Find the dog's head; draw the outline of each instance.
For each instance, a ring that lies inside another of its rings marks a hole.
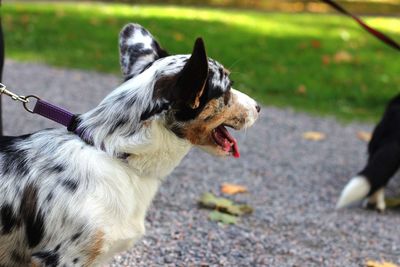
[[[161,124],[163,135],[158,137],[171,136],[200,147],[216,155],[230,155],[239,156],[237,142],[229,133],[225,127],[230,127],[238,130],[251,126],[257,118],[260,108],[254,100],[242,93],[232,88],[232,82],[229,77],[229,72],[219,63],[207,57],[202,39],[197,39],[191,55],[169,55],[158,43],[146,29],[136,24],[128,24],[121,30],[119,43],[120,47],[120,62],[125,81],[121,86],[109,94],[97,108],[81,116],[81,122],[78,130],[96,146],[113,154],[118,153],[138,153],[144,144],[150,144],[155,148],[154,142],[160,139],[152,137]],[[151,147],[147,145],[146,150]]]
[[[229,71],[216,61],[207,57],[203,41],[200,37],[196,41],[191,55],[177,55],[169,56],[148,31],[139,25],[135,24],[128,24],[121,30],[119,43],[120,47],[120,61],[123,74],[128,83],[151,83],[146,85],[152,98],[152,102],[141,115],[141,120],[148,120],[157,115],[164,114],[163,118],[166,127],[172,131],[177,137],[187,139],[191,143],[217,155],[230,155],[239,156],[237,141],[228,133],[226,126],[238,130],[251,126],[257,118],[260,108],[255,101],[246,95],[232,88],[233,83],[229,77]]]

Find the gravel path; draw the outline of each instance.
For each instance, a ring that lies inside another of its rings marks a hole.
[[[325,266],[362,266],[367,259],[383,259],[400,264],[400,212],[393,210],[381,214],[356,207],[339,211],[334,211],[334,205],[340,191],[349,178],[361,168],[365,160],[366,144],[355,136],[359,130],[371,131],[372,125],[357,124],[343,125],[330,118],[317,118],[287,110],[263,108],[261,117],[255,127],[242,134],[237,134],[242,155],[240,159],[221,159],[212,157],[200,151],[193,150],[162,186],[147,217],[147,235],[132,250],[115,257],[111,266]],[[33,93],[76,112],[83,112],[97,104],[106,94],[120,82],[119,77],[89,72],[74,71],[50,68],[42,65],[19,63],[7,60],[4,81],[10,89],[26,94]],[[223,226],[207,220],[208,211],[197,208],[196,201],[201,193],[207,191],[219,194],[219,185],[225,181],[248,186],[250,193],[233,197],[255,207],[255,213],[241,219],[239,224],[234,226]],[[19,104],[3,98],[5,134],[20,134],[55,125],[45,119],[26,113]],[[327,140],[317,142],[302,140],[302,133],[311,130],[327,133]],[[393,181],[389,186],[388,195],[400,195],[400,181]]]

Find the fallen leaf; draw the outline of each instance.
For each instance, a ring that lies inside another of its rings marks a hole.
[[[400,206],[400,197],[394,197],[392,198],[385,198],[385,203],[387,208],[396,208]]]
[[[367,142],[369,142],[371,140],[372,134],[370,132],[360,131],[358,132],[357,133],[357,137],[361,140]]]
[[[20,19],[23,25],[27,25],[30,21],[30,16],[25,14],[26,15],[22,15],[21,19]]]
[[[232,195],[240,193],[244,193],[248,192],[247,188],[245,186],[237,185],[238,184],[223,183],[221,186],[221,192],[225,194]]]
[[[173,35],[174,39],[177,41],[182,41],[184,39],[184,35],[182,33],[178,32],[174,32]]]
[[[201,197],[199,201],[199,205],[206,208],[217,210],[221,212],[226,213],[237,216],[242,216],[240,215],[248,214],[253,212],[253,208],[251,206],[244,204],[239,204],[235,203],[231,200],[224,198],[217,197],[211,193],[204,193]]]
[[[303,133],[303,138],[307,140],[316,141],[320,141],[325,139],[326,137],[327,136],[323,133],[315,131],[311,131]]]
[[[199,204],[204,207],[208,208],[215,209],[218,207],[226,207],[234,204],[233,203],[231,200],[224,198],[219,198],[214,195],[211,193],[204,193],[201,197],[199,201]]]
[[[299,87],[297,89],[297,93],[300,94],[305,95],[307,92],[307,90],[305,85],[299,85]]]
[[[333,59],[335,63],[348,63],[353,61],[353,56],[349,53],[346,51],[343,50],[338,52],[334,55]]]
[[[318,40],[312,40],[311,42],[311,46],[314,48],[320,48],[321,46],[321,42]]]
[[[399,266],[393,263],[384,261],[377,262],[377,261],[368,260],[366,263],[366,267],[399,267]]]
[[[322,63],[325,65],[329,65],[331,61],[331,57],[328,55],[323,55],[322,58]]]
[[[215,211],[210,212],[209,216],[208,216],[211,221],[215,221],[220,222],[224,224],[236,224],[238,220],[239,219],[235,216],[228,214],[223,213],[215,210]]]

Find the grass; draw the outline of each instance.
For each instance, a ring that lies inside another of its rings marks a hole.
[[[237,88],[248,93],[263,103],[278,106],[289,106],[316,114],[330,114],[346,120],[374,120],[379,117],[388,99],[400,91],[400,60],[399,53],[379,42],[357,26],[354,22],[345,17],[330,15],[263,13],[254,11],[249,11],[161,6],[136,6],[101,4],[69,3],[44,3],[40,4],[24,3],[3,3],[2,13],[6,42],[6,53],[9,58],[26,61],[39,61],[54,65],[72,68],[90,69],[105,72],[119,73],[117,42],[117,35],[122,26],[129,22],[138,22],[150,30],[170,53],[190,53],[196,36],[202,36],[205,40],[209,56],[218,60],[231,70]],[[400,42],[400,18],[368,17],[366,22],[384,31]]]

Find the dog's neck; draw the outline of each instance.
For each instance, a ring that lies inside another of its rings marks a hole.
[[[145,121],[135,127],[135,132],[131,135],[126,136],[117,134],[120,132],[116,131],[113,134],[107,135],[102,139],[98,137],[104,136],[104,127],[100,124],[90,124],[86,122],[99,120],[94,115],[102,113],[95,110],[82,115],[80,118],[81,122],[87,125],[81,135],[81,138],[89,144],[106,153],[111,157],[128,163],[131,169],[140,177],[149,177],[161,179],[168,175],[180,162],[188,152],[192,146],[189,141],[179,138],[171,131],[165,128],[162,117],[157,116],[151,120]],[[119,157],[124,155],[124,158]]]
[[[161,179],[170,174],[188,152],[192,146],[187,140],[179,138],[169,130],[164,127],[161,122],[157,120],[152,120],[140,134],[146,135],[146,141],[141,144],[127,144],[125,151],[130,155],[127,159],[128,163],[135,172],[137,174],[142,177],[153,177]]]
[[[96,108],[78,117],[79,122],[76,130],[83,140],[100,150],[104,151],[112,157],[117,158],[122,155],[129,155],[126,160],[135,171],[143,176],[154,176],[163,177],[169,173],[181,160],[187,153],[191,146],[189,141],[179,138],[171,131],[165,127],[165,108],[166,100],[161,98],[154,98],[153,93],[155,81],[155,73],[151,72],[146,72],[124,83],[108,95]]]

